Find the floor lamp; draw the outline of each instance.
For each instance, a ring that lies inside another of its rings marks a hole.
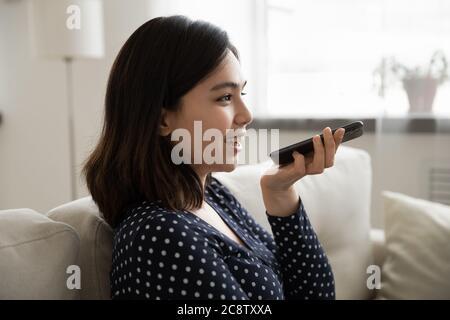
[[[74,59],[97,58],[104,57],[103,12],[102,0],[31,0],[31,15],[34,38],[34,45],[37,55],[42,57],[62,60],[65,65],[65,78],[67,97],[67,115],[70,174],[71,199],[75,200],[77,196],[76,158],[73,83],[73,63]]]

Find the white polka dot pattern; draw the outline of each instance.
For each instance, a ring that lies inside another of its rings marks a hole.
[[[164,208],[159,201],[142,201],[126,212],[120,224],[114,231],[113,251],[111,277],[111,291],[113,299],[216,299],[221,300],[306,299],[334,299],[335,291],[333,274],[325,253],[319,242],[306,214],[302,203],[296,213],[284,218],[271,216],[266,212],[274,237],[264,230],[248,213],[226,187],[213,177],[211,183],[205,190],[205,199],[217,212],[228,226],[237,234],[245,245],[241,245],[232,240],[204,221],[188,211],[175,211]]]

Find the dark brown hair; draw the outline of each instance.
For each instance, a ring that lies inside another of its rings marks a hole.
[[[114,62],[109,77],[105,100],[104,122],[102,131],[98,144],[85,162],[83,170],[90,193],[105,219],[112,227],[116,227],[127,207],[141,200],[159,200],[168,208],[175,209],[198,208],[203,203],[204,190],[201,181],[190,165],[182,163],[176,166],[171,159],[172,144],[169,136],[160,136],[159,129],[163,108],[173,111],[178,110],[182,96],[213,71],[225,57],[228,48],[238,59],[238,53],[230,42],[226,32],[209,23],[201,21],[193,21],[183,16],[157,17],[145,23],[136,30],[124,44]],[[207,185],[211,178],[208,174]]]

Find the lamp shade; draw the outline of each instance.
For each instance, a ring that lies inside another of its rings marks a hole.
[[[38,55],[53,58],[101,58],[104,54],[103,23],[103,8],[101,0],[33,0],[31,7],[31,15],[34,38],[34,46]]]

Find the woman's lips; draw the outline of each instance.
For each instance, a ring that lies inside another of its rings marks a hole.
[[[233,145],[233,147],[239,151],[242,149],[241,140],[240,138],[236,137],[235,138],[231,138],[226,140],[226,143],[229,144]]]
[[[238,130],[231,131],[225,138],[225,143],[230,144],[232,144],[234,149],[234,153],[241,151],[242,147],[241,140],[242,142],[242,138],[246,135],[246,130],[244,129],[236,129]]]
[[[246,130],[244,129],[237,129],[239,130],[232,131],[229,133],[224,137],[225,141],[225,142],[234,141],[235,141],[237,138],[239,142],[240,140],[240,139],[246,135]]]
[[[234,142],[234,146],[235,150],[240,151],[242,148],[242,146],[240,142],[240,138],[239,140],[235,140]]]

